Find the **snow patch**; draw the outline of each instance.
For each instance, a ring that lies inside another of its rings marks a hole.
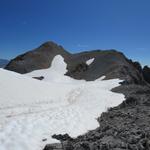
[[[88,65],[92,64],[95,59],[96,58],[93,58],[86,61],[87,66]]]
[[[47,69],[36,70],[26,74],[27,76],[32,77],[38,77],[42,76],[45,78],[41,81],[46,81],[47,83],[47,81],[60,83],[61,82],[67,82],[68,77],[63,75],[67,72],[67,65],[64,61],[63,57],[60,55],[56,55],[58,56],[55,56],[51,64],[51,67]]]
[[[68,133],[72,136],[75,137],[95,128],[99,126],[99,125],[96,119],[103,112],[107,110],[107,108],[116,106],[121,103],[124,99],[124,94],[113,93],[110,89],[119,86],[120,79],[106,80],[101,80],[105,77],[103,77],[94,81],[87,82],[83,80],[76,80],[64,75],[66,71],[66,65],[63,60],[62,56],[56,56],[54,59],[50,68],[34,71],[25,75],[23,75],[2,69],[0,69],[0,150],[42,150],[47,143],[59,142],[51,138],[51,135],[56,134],[61,134]],[[41,81],[31,78],[37,76],[45,76],[44,80]],[[42,139],[47,139],[47,141],[42,141]]]

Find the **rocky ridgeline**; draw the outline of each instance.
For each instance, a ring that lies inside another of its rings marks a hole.
[[[54,150],[58,149],[67,150],[150,150],[150,84],[150,68],[146,65],[143,69],[138,62],[134,62],[128,59],[121,53],[115,50],[106,50],[104,51],[100,50],[90,51],[74,54],[69,53],[60,46],[52,42],[47,42],[42,45],[38,48],[21,55],[10,61],[10,62],[6,67],[6,69],[14,71],[21,73],[26,73],[34,70],[47,68],[51,66],[52,59],[58,54],[63,56],[66,63],[68,72],[65,74],[76,79],[84,79],[90,81],[94,80],[104,75],[105,75],[107,79],[119,78],[125,81],[121,82],[119,87],[113,89],[113,91],[125,94],[126,99],[123,103],[118,106],[114,108],[109,108],[107,112],[102,113],[102,114],[98,119],[100,126],[96,129],[78,137],[74,139],[67,134],[63,135],[53,135],[53,138],[60,140],[61,144],[56,144],[46,145],[45,150]],[[86,61],[94,57],[94,62],[87,66]]]

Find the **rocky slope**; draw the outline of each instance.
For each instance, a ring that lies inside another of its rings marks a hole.
[[[51,64],[53,58],[58,54],[62,55],[65,58],[69,58],[69,53],[65,51],[62,47],[52,42],[46,42],[36,49],[30,51],[24,54],[17,56],[15,59],[11,60],[9,64],[5,67],[6,69],[14,71],[22,74],[30,72],[34,70],[49,68]]]
[[[106,50],[104,51],[100,50],[90,51],[74,54],[69,53],[60,46],[52,42],[47,42],[42,45],[38,48],[34,50],[19,56],[11,61],[6,67],[6,69],[14,71],[21,73],[26,73],[30,72],[34,70],[47,68],[51,66],[51,62],[54,56],[58,54],[63,56],[67,65],[68,72],[65,74],[76,79],[84,79],[90,81],[94,80],[104,75],[107,77],[105,79],[119,78],[124,80],[118,88],[113,89],[113,91],[118,92],[125,94],[126,99],[123,103],[118,106],[114,108],[110,108],[108,111],[103,113],[98,119],[100,126],[96,129],[74,139],[66,135],[54,135],[53,137],[60,140],[62,144],[47,145],[44,150],[62,149],[69,150],[126,150],[124,149],[133,150],[150,150],[150,126],[149,128],[150,120],[150,84],[150,68],[146,66],[143,69],[138,62],[134,62],[128,59],[121,53],[115,50]],[[94,58],[94,60],[91,64],[87,64],[87,60]]]
[[[63,146],[54,144],[52,145],[47,145],[44,150],[56,150],[59,146],[63,150],[150,150],[150,129],[149,125],[150,121],[149,117],[150,115],[150,108],[149,110],[150,104],[150,90],[147,86],[133,85],[127,85],[129,86],[124,86],[120,87],[124,92],[126,96],[126,101],[125,101],[117,107],[108,109],[108,112],[103,113],[98,119],[99,125],[101,126],[96,129],[92,131],[90,131],[86,134],[78,137],[75,139],[65,135],[54,135],[53,137],[60,140],[62,142]]]

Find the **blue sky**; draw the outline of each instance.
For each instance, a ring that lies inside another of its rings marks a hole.
[[[55,42],[63,46],[63,47],[71,52],[76,52],[84,50],[101,49],[116,49],[121,51],[125,53],[128,57],[139,61],[143,64],[150,64],[150,2],[149,0],[0,0],[0,58],[12,58],[19,54],[37,47],[44,42],[50,40]]]

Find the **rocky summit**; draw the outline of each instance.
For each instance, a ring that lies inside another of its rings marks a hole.
[[[97,79],[102,76],[105,76],[105,79],[112,79],[117,78],[122,79],[120,86],[112,90],[115,92],[123,93],[127,99],[120,104],[120,105],[114,108],[109,108],[107,112],[102,113],[102,115],[98,118],[99,126],[98,128],[76,138],[70,137],[67,133],[63,135],[53,135],[52,137],[56,139],[61,141],[61,144],[58,143],[54,144],[49,144],[45,146],[44,150],[54,150],[58,149],[67,150],[150,150],[150,86],[150,68],[146,65],[143,69],[140,64],[129,59],[122,53],[115,50],[97,50],[89,51],[73,54],[66,51],[63,47],[56,44],[52,42],[46,42],[39,47],[35,49],[17,57],[9,62],[5,69],[17,72],[22,74],[31,72],[35,70],[49,68],[54,57],[58,54],[62,56],[67,64],[67,70],[66,75],[76,79],[84,79],[88,81],[92,81]],[[89,64],[88,59],[94,59]],[[43,76],[39,78],[42,80],[45,77]]]

